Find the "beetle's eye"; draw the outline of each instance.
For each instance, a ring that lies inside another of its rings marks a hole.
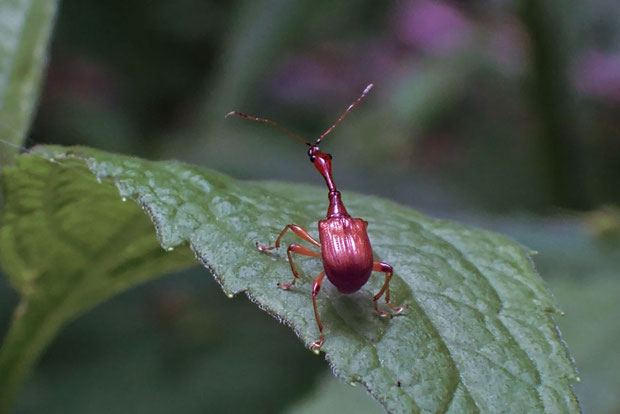
[[[316,157],[313,155],[310,156],[310,161],[313,162],[315,161]]]
[[[333,158],[331,154],[328,154],[331,161],[332,157]]]

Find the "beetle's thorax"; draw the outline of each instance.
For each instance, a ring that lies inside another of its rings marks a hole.
[[[327,213],[327,218],[350,217],[341,199],[341,195],[339,191],[330,191],[328,195],[329,201],[329,205]]]

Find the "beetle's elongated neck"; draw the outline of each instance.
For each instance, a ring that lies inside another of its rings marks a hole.
[[[319,169],[319,171],[324,178],[327,186],[330,193],[337,192],[335,183],[334,182],[331,172],[331,165],[329,165],[329,168],[323,168]]]
[[[324,178],[327,186],[329,190],[328,197],[329,201],[329,205],[327,215],[328,218],[339,217],[350,217],[341,199],[341,193],[337,190],[331,174],[331,164],[329,164],[329,168],[322,169],[320,171]]]
[[[317,145],[310,147],[309,154],[310,158],[316,168],[323,177],[324,178],[329,191],[328,195],[329,203],[327,218],[344,217],[350,217],[343,203],[342,202],[340,193],[337,189],[332,176],[331,155],[321,152]]]

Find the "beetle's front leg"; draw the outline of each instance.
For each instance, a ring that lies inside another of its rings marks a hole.
[[[301,255],[313,257],[321,257],[321,253],[311,250],[304,246],[296,244],[291,244],[287,249],[287,254],[289,263],[294,277],[291,283],[284,283],[282,284],[278,283],[278,286],[286,290],[290,289],[296,282],[299,275],[294,265],[291,253],[294,252]],[[318,247],[322,245],[317,241],[304,229],[297,225],[289,224],[282,231],[276,240],[275,245],[270,247],[265,246],[259,243],[256,243],[257,248],[261,251],[269,251],[280,247],[280,242],[286,231],[290,229],[299,237],[309,242]]]
[[[276,240],[275,245],[270,247],[265,246],[257,242],[256,245],[259,250],[264,251],[272,250],[280,247],[280,242],[287,230],[291,230],[299,237],[309,242],[318,247],[321,247],[320,243],[310,236],[310,234],[300,226],[292,224],[288,224],[282,231]]]
[[[393,274],[393,270],[392,266],[386,263],[382,262],[374,262],[372,270],[377,271],[383,272],[385,275],[385,281],[382,287],[379,291],[373,298],[375,308],[379,315],[383,317],[390,315],[389,313],[381,311],[378,307],[378,301],[385,292],[385,300],[391,310],[397,313],[403,310],[404,306],[393,306],[390,302],[390,289],[389,284]]]

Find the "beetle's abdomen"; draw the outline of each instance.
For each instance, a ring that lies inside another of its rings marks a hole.
[[[324,269],[329,280],[341,293],[352,293],[360,289],[367,281],[372,271],[373,261],[373,253],[366,229],[368,223],[359,218],[343,217],[335,217],[319,221],[319,232]]]

